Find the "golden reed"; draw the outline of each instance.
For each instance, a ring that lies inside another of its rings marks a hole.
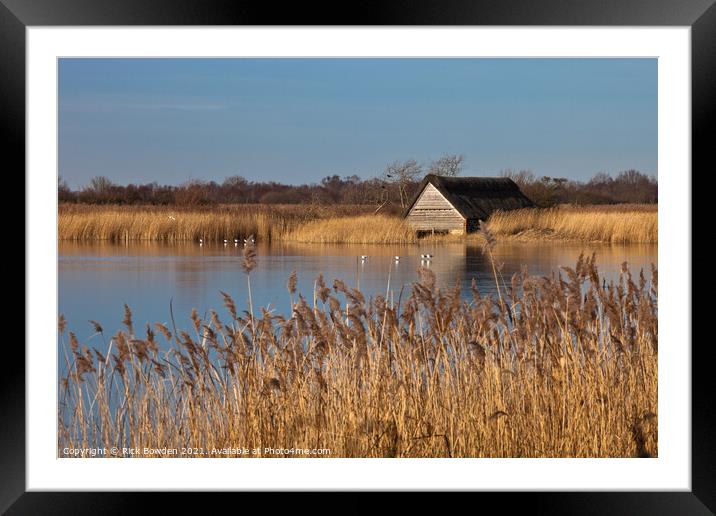
[[[220,242],[225,239],[244,238],[251,234],[263,241],[283,240],[289,232],[312,220],[364,212],[369,209],[362,206],[340,205],[331,207],[292,205],[230,205],[201,208],[183,208],[164,206],[99,206],[62,204],[59,209],[58,220],[58,239],[63,240],[75,240],[86,241],[97,240],[118,241],[141,240],[173,242],[199,240]]]
[[[613,206],[597,206],[575,207],[564,206],[544,209],[525,209],[503,212],[499,211],[492,214],[488,221],[488,227],[499,238],[531,240],[549,238],[553,239],[595,242],[628,243],[658,243],[658,214],[656,205],[615,205]]]
[[[80,344],[60,316],[60,339],[66,344],[65,369],[59,392],[59,449],[99,446],[140,450],[133,456],[144,456],[143,448],[198,449],[201,456],[215,456],[211,449],[266,448],[327,449],[330,457],[654,457],[658,455],[657,410],[658,327],[657,322],[657,270],[634,278],[625,264],[616,282],[604,283],[591,256],[551,277],[532,277],[523,271],[506,284],[497,283],[498,296],[482,296],[474,284],[467,297],[456,288],[437,288],[434,273],[422,268],[411,290],[398,303],[379,295],[371,299],[337,279],[329,286],[320,275],[306,297],[297,292],[294,273],[286,285],[293,309],[286,316],[262,309],[257,313],[223,293],[225,310],[202,317],[192,311],[193,328],[184,330],[161,324],[135,329],[129,308],[125,309],[124,327],[99,349]],[[102,327],[92,322],[97,339],[105,340]],[[248,281],[253,267],[245,266]]]
[[[410,244],[418,241],[417,236],[398,215],[372,214],[373,207],[337,205],[328,207],[293,205],[236,205],[207,208],[181,209],[168,207],[60,205],[58,222],[58,239],[63,240],[91,241],[95,240],[118,241],[142,240],[153,241],[222,241],[254,235],[261,241],[295,241],[309,243],[367,243]],[[620,243],[658,243],[658,221],[656,207],[641,205],[563,207],[544,209],[525,209],[506,212],[495,212],[486,224],[498,239],[533,241],[546,239]],[[479,240],[479,235],[472,234],[465,237],[452,235],[427,237],[432,239],[458,241],[465,238]]]

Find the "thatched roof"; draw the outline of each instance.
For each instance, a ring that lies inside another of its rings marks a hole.
[[[516,183],[512,179],[503,177],[447,177],[428,174],[424,178],[403,215],[407,216],[429,182],[448,200],[461,215],[467,219],[475,219],[486,220],[491,213],[496,210],[509,210],[534,206],[534,203],[523,194]]]

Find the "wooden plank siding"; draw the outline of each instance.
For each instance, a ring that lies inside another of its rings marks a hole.
[[[424,189],[406,217],[408,222],[413,229],[420,231],[441,231],[464,232],[466,228],[466,220],[438,190],[432,184],[428,184]]]

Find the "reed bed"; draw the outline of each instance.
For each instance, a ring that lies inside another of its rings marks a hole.
[[[618,205],[616,206],[560,207],[544,209],[531,208],[509,211],[498,211],[492,214],[488,220],[488,227],[499,238],[508,238],[530,240],[549,238],[563,240],[569,240],[620,243],[658,243],[658,215],[656,206],[644,205]]]
[[[245,311],[227,294],[223,293],[224,312],[211,311],[205,319],[192,312],[193,328],[183,331],[160,323],[135,330],[130,309],[125,307],[124,329],[114,334],[102,350],[81,345],[60,316],[60,339],[67,344],[67,374],[60,382],[58,448],[117,447],[119,456],[155,456],[145,448],[191,449],[198,456],[246,456],[236,449],[261,449],[260,456],[276,456],[270,449],[323,450],[332,457],[657,457],[657,270],[653,267],[648,281],[642,272],[635,279],[625,264],[617,282],[605,283],[600,277],[593,257],[580,257],[575,266],[548,277],[532,277],[525,270],[503,285],[496,263],[497,296],[481,296],[475,285],[465,298],[457,287],[440,289],[431,270],[421,268],[410,292],[366,299],[363,293],[338,280],[327,286],[321,274],[307,296],[297,292],[295,272],[286,282],[293,309],[289,315],[253,309],[250,296]],[[243,263],[249,285],[256,251],[249,245]],[[489,257],[494,238],[485,239]],[[96,332],[104,338],[103,329],[94,322]]]
[[[367,207],[342,205],[332,207],[287,205],[232,205],[201,208],[188,208],[141,206],[102,206],[60,205],[58,220],[58,239],[63,240],[95,240],[118,241],[145,240],[170,242],[191,240],[218,241],[240,239],[253,235],[264,241],[274,241],[283,239],[290,232],[309,221],[365,212]]]
[[[361,205],[310,206],[296,205],[235,205],[185,209],[169,207],[60,205],[58,222],[58,239],[64,240],[91,241],[95,240],[120,241],[140,240],[173,242],[194,240],[215,241],[242,239],[251,234],[264,241],[293,241],[309,243],[361,243],[410,244],[426,238],[437,241],[457,241],[466,238],[481,242],[480,234],[458,235],[433,235],[419,238],[398,215],[372,214],[373,207]],[[544,209],[532,208],[505,212],[497,211],[489,218],[487,226],[500,239],[532,241],[545,239],[621,243],[656,243],[658,239],[658,221],[656,206],[642,205],[617,205],[613,206],[561,207]]]
[[[301,225],[286,236],[286,240],[290,240],[305,243],[342,243],[355,244],[359,243],[382,244],[403,244],[416,243],[418,239],[415,231],[410,228],[404,220],[399,217],[384,215],[364,215],[358,216],[331,218],[314,220]]]

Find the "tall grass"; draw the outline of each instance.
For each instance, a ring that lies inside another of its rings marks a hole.
[[[498,238],[507,237],[528,240],[547,238],[569,240],[621,243],[658,243],[658,216],[656,206],[646,205],[619,205],[617,206],[560,207],[544,209],[525,209],[510,211],[497,211],[489,217],[488,226]]]
[[[144,447],[193,448],[202,456],[215,456],[213,448],[261,448],[263,456],[273,456],[266,448],[329,449],[331,457],[634,457],[657,456],[657,273],[654,267],[650,281],[641,274],[635,279],[625,265],[617,283],[603,283],[593,259],[580,257],[574,269],[566,268],[551,277],[530,277],[525,270],[501,288],[501,299],[481,296],[475,284],[466,300],[458,288],[438,288],[433,272],[421,268],[409,294],[366,299],[363,293],[336,279],[330,287],[320,275],[307,296],[296,291],[296,274],[290,276],[286,291],[293,308],[291,314],[243,311],[228,294],[223,293],[224,313],[213,311],[204,319],[192,312],[193,328],[182,330],[160,324],[135,330],[130,309],[125,310],[125,329],[116,333],[103,351],[82,346],[60,316],[60,338],[67,343],[67,373],[60,383],[58,448],[100,446],[139,450],[134,456],[145,455]],[[244,257],[247,280],[254,266],[252,249]]]
[[[371,243],[404,244],[418,242],[418,237],[398,215],[372,214],[372,207],[339,205],[327,207],[292,205],[233,205],[199,209],[181,209],[166,207],[136,207],[60,205],[57,237],[62,240],[104,240],[115,241],[150,240],[170,242],[192,240],[219,241],[255,235],[262,241],[288,240],[311,243]],[[550,239],[621,243],[656,243],[658,239],[657,209],[641,205],[613,206],[563,207],[544,209],[526,209],[493,213],[486,224],[498,239],[537,240]],[[465,236],[428,237],[437,240],[461,240]],[[468,238],[477,239],[472,233]]]
[[[206,241],[222,241],[226,239],[243,238],[252,234],[264,241],[281,240],[287,234],[308,221],[367,211],[365,207],[340,205],[332,207],[285,205],[231,205],[206,208],[179,208],[173,207],[60,205],[58,220],[58,239],[63,240],[106,240],[113,241],[146,240],[173,242],[202,239]]]
[[[311,221],[304,224],[291,231],[286,237],[287,240],[309,243],[362,243],[385,244],[401,244],[414,243],[418,241],[416,234],[403,219],[395,216],[379,215],[361,215],[363,216],[335,217]]]

